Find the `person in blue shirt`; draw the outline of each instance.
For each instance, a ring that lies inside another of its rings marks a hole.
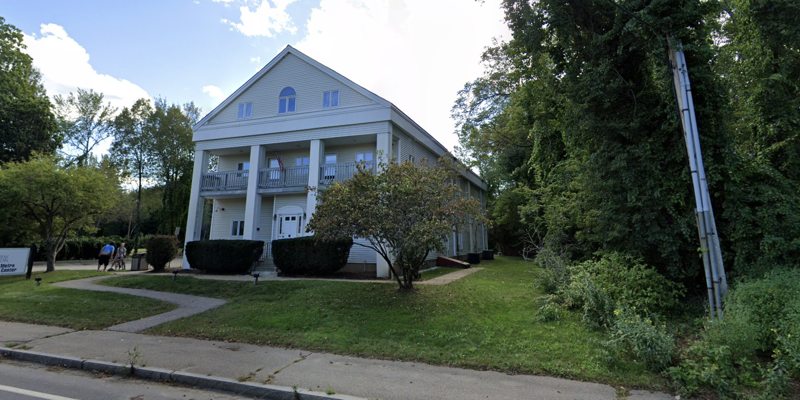
[[[100,266],[103,265],[103,270],[105,273],[107,266],[108,268],[109,261],[111,257],[114,253],[115,249],[113,242],[111,242],[103,247],[100,251],[98,258],[98,264],[97,271],[100,271]]]

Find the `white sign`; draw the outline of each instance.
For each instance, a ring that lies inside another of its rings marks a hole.
[[[0,276],[9,275],[20,275],[26,273],[27,266],[30,249],[24,248],[0,248]]]

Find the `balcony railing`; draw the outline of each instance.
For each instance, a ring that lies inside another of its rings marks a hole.
[[[300,167],[286,167],[283,172],[278,168],[263,169],[259,171],[259,187],[264,188],[294,187],[301,186],[306,186],[308,183],[309,166],[302,166]]]
[[[343,163],[339,164],[324,165],[320,167],[320,184],[328,184],[333,182],[342,181],[352,178],[357,171],[357,167],[360,163]],[[374,172],[375,170],[375,162],[369,162],[364,164],[368,170]]]
[[[216,190],[218,191],[247,189],[249,172],[248,170],[241,170],[239,171],[206,173],[202,175],[201,190]]]

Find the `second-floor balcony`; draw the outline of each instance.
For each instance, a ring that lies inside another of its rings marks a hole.
[[[263,169],[259,171],[259,188],[266,188],[293,187],[308,185],[309,166],[301,166],[299,167],[287,167],[282,171],[278,168]]]
[[[278,168],[261,169],[258,174],[258,187],[262,189],[269,189],[289,187],[303,187],[309,184],[309,167],[304,165],[299,167],[287,167],[282,171]],[[211,172],[202,174],[201,191],[229,191],[246,190],[248,186],[249,170],[240,170],[227,172]],[[319,184],[327,184],[352,178],[358,170],[358,163],[341,163],[320,166],[319,177]],[[365,163],[365,168],[370,171],[375,172],[375,162]]]

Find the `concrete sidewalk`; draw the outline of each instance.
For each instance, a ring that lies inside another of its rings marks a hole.
[[[332,391],[336,393],[364,398],[397,400],[408,399],[616,399],[616,389],[607,385],[540,376],[512,375],[488,371],[477,371],[435,366],[417,363],[364,359],[330,354],[236,343],[156,336],[113,331],[72,331],[68,329],[15,323],[0,322],[0,339],[6,347],[11,344],[31,351],[81,359],[123,364],[135,363],[150,368],[185,372],[193,376],[221,378],[226,382],[249,382],[255,385],[273,385],[319,392]],[[663,400],[674,399],[669,394],[632,391],[627,400]]]

